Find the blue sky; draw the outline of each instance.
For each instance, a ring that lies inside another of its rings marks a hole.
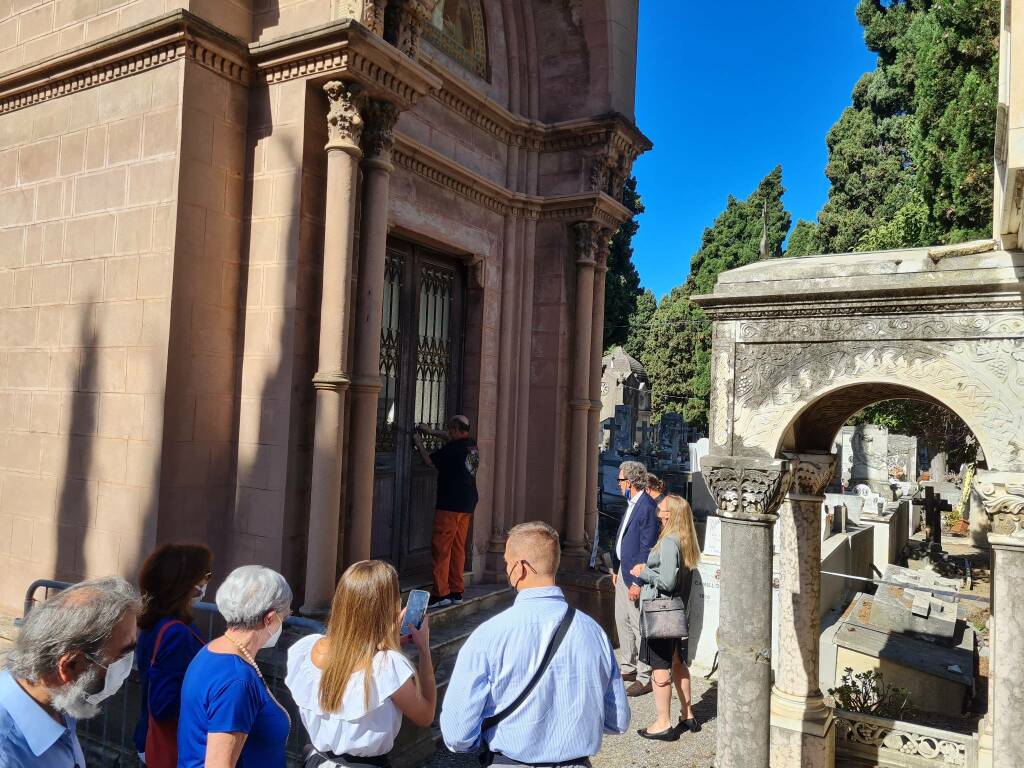
[[[861,74],[874,68],[874,56],[864,46],[861,28],[854,17],[855,0],[700,2],[696,0],[641,0],[636,105],[638,126],[654,141],[654,149],[637,160],[633,168],[646,209],[634,240],[634,259],[644,287],[651,288],[659,298],[686,278],[690,256],[697,250],[703,230],[723,210],[728,193],[744,199],[775,165],[782,163],[786,206],[794,218],[813,218],[827,197],[825,134],[849,102],[851,90]]]

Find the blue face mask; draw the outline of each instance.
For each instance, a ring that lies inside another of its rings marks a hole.
[[[630,498],[630,488],[627,486],[623,491],[623,496],[626,498],[627,502]]]

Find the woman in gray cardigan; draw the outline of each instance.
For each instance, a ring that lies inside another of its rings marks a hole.
[[[678,495],[671,494],[664,497],[658,507],[658,516],[662,526],[659,538],[649,555],[646,565],[639,564],[630,572],[643,582],[640,597],[641,612],[646,601],[657,598],[679,596],[686,602],[690,593],[691,571],[699,564],[700,552],[690,504]],[[637,732],[643,738],[674,742],[687,730],[695,732],[701,729],[693,714],[689,669],[685,662],[687,655],[687,638],[642,639],[640,654],[651,667],[657,717],[653,724]],[[673,682],[678,693],[683,711],[677,725],[673,726],[670,715]]]

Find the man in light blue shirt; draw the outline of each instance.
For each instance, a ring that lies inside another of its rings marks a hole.
[[[616,659],[608,636],[593,619],[578,611],[549,666],[525,701],[503,721],[482,733],[483,720],[508,708],[534,676],[568,606],[555,580],[560,554],[558,533],[545,523],[535,522],[518,525],[509,532],[505,551],[506,575],[518,594],[514,605],[475,629],[459,653],[442,709],[440,723],[445,743],[454,752],[473,752],[487,745],[494,754],[494,765],[590,766],[589,757],[599,752],[603,733],[623,734],[629,726],[630,712]]]
[[[75,732],[76,720],[99,714],[101,702],[118,691],[132,667],[138,618],[142,605],[137,591],[121,578],[106,578],[76,584],[32,608],[0,673],[0,768],[85,768],[85,758]]]

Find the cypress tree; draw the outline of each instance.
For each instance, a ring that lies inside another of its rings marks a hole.
[[[783,207],[782,169],[780,165],[767,175],[748,198],[741,201],[729,195],[725,209],[703,233],[701,246],[691,259],[690,274],[685,284],[677,287],[662,300],[652,317],[641,359],[652,385],[652,409],[655,420],[668,411],[681,412],[689,424],[707,430],[710,380],[711,326],[706,314],[690,300],[690,296],[711,292],[721,272],[758,261],[763,250],[771,259],[782,255],[782,244],[790,227],[791,216]]]

